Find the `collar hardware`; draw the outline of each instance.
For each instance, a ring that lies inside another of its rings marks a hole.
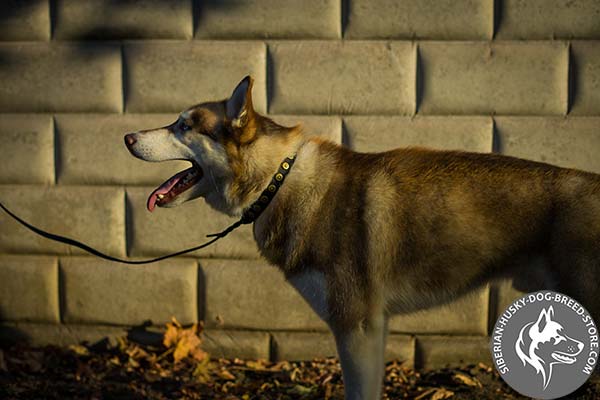
[[[275,173],[266,189],[261,193],[258,199],[253,203],[243,212],[241,220],[240,219],[241,224],[248,224],[254,222],[268,206],[285,180],[285,178],[289,173],[295,161],[295,154],[285,158],[280,164],[276,173]]]

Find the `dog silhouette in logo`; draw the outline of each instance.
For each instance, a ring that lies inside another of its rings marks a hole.
[[[581,353],[584,346],[582,342],[566,335],[564,327],[558,322],[554,320],[554,308],[551,306],[546,309],[542,309],[537,320],[526,324],[521,330],[517,341],[515,345],[516,352],[525,367],[528,364],[535,368],[536,373],[541,373],[543,380],[543,389],[545,390],[549,383],[552,376],[553,368],[555,364],[565,364],[569,365],[576,362],[576,356]]]

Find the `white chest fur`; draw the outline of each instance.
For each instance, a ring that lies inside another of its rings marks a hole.
[[[327,321],[329,317],[327,294],[327,284],[324,273],[310,269],[292,276],[288,280],[293,287],[299,292],[321,319]]]

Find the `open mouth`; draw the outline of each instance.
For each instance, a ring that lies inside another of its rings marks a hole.
[[[147,209],[151,212],[153,211],[156,205],[163,206],[171,202],[179,195],[189,189],[201,180],[203,176],[203,171],[199,165],[195,162],[191,160],[192,167],[180,172],[173,176],[152,192],[148,198],[147,203]]]
[[[576,360],[575,358],[561,352],[553,352],[552,355],[553,358],[558,361],[567,364],[571,364],[575,362]]]

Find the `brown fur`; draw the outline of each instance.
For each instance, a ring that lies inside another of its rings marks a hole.
[[[295,205],[293,188],[279,195],[265,218],[270,233],[259,243],[264,255],[288,274],[296,273],[304,266],[322,266],[324,273],[336,275],[333,291],[345,306],[332,316],[350,324],[367,317],[369,307],[363,307],[364,291],[373,292],[368,276],[375,270],[384,278],[377,282],[391,282],[403,288],[402,308],[407,311],[429,306],[431,302],[417,302],[422,292],[444,294],[436,302],[448,300],[481,284],[510,267],[514,259],[540,254],[553,259],[564,289],[575,298],[582,297],[560,277],[569,274],[573,258],[561,255],[576,250],[589,266],[598,269],[600,260],[600,176],[594,174],[498,155],[434,151],[422,149],[402,149],[376,154],[355,153],[331,143],[317,141],[320,153],[339,168],[329,181],[315,182],[327,186],[316,209],[307,210]],[[375,175],[389,182],[387,195],[395,206],[366,214],[367,188]],[[382,265],[369,265],[368,260],[379,259],[368,254],[367,243],[378,243],[384,232],[398,241],[379,244],[376,252]],[[286,244],[288,232],[293,230],[304,232],[303,238],[290,253]],[[344,277],[365,276],[366,287],[343,287]],[[577,247],[560,250],[566,242]],[[298,220],[306,221],[301,227],[296,224]],[[353,310],[353,303],[364,310]]]

